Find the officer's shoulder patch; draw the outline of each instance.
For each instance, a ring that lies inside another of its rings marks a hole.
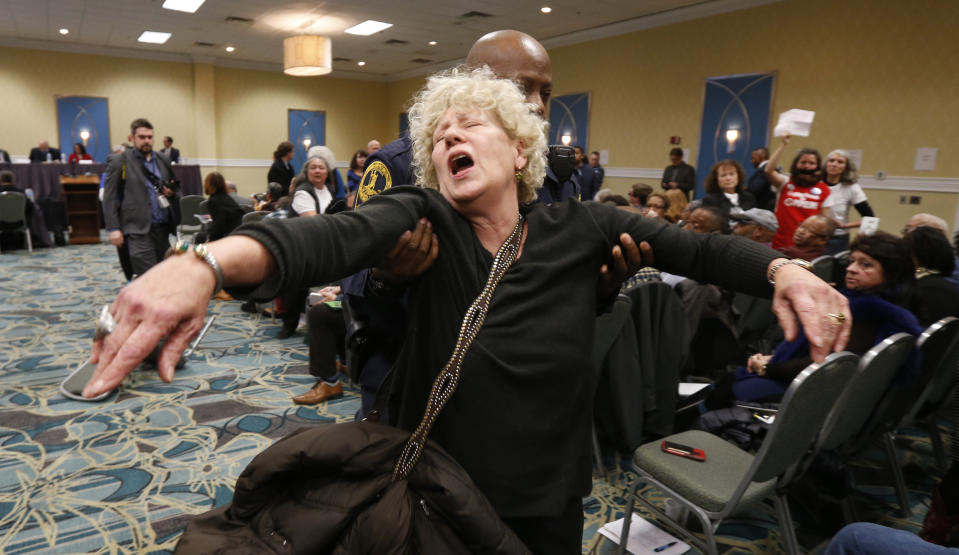
[[[382,161],[376,160],[367,166],[361,179],[360,185],[357,192],[356,205],[358,206],[367,201],[374,196],[392,187],[392,177],[389,168]]]

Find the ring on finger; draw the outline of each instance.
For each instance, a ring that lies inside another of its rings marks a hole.
[[[837,312],[835,313],[828,313],[827,316],[832,319],[838,324],[843,324],[846,319],[846,315],[842,312]]]

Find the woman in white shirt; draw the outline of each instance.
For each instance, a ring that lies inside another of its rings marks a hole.
[[[848,228],[860,227],[861,221],[849,222],[849,215],[850,207],[855,207],[861,217],[875,216],[861,187],[857,182],[857,174],[855,165],[850,158],[848,151],[836,149],[830,152],[826,159],[823,179],[830,187],[830,194],[823,206],[830,209],[829,216],[837,222],[837,228],[827,245],[827,254],[834,254],[848,249],[849,243],[849,235]]]

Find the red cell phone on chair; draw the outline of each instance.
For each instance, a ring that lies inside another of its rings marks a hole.
[[[672,442],[668,441],[663,441],[661,447],[663,452],[690,459],[695,460],[700,462],[704,462],[706,457],[704,451],[700,449]]]

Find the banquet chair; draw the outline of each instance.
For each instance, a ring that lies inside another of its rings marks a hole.
[[[753,455],[712,434],[697,430],[690,430],[663,438],[667,441],[702,449],[705,453],[705,461],[692,460],[663,452],[659,440],[638,447],[633,456],[633,469],[638,475],[628,492],[626,513],[621,538],[628,538],[634,504],[636,500],[703,551],[712,555],[718,554],[715,533],[724,519],[766,499],[772,498],[788,551],[794,554],[797,550],[789,508],[784,497],[776,491],[777,480],[801,459],[815,438],[829,412],[826,408],[832,407],[857,367],[858,356],[846,352],[830,354],[823,363],[812,363],[794,379],[784,395],[781,407],[758,452]],[[699,519],[706,539],[704,543],[637,492],[648,483],[676,501]],[[619,553],[625,553],[625,542],[621,540]]]
[[[936,322],[924,331],[917,342],[922,358],[923,371],[920,391],[909,408],[894,429],[888,430],[884,440],[888,446],[894,446],[895,431],[916,423],[920,425],[929,433],[938,469],[944,473],[947,469],[947,460],[945,451],[936,421],[937,415],[944,406],[952,400],[957,384],[957,369],[959,369],[959,318],[947,317]]]
[[[22,193],[10,191],[0,193],[0,234],[7,232],[23,232],[28,251],[32,254],[32,241],[30,235],[26,214],[26,196]]]
[[[812,267],[811,269],[814,274],[821,279],[829,283],[834,281],[834,270],[836,262],[835,258],[831,255],[824,255],[811,260]]]
[[[181,224],[177,226],[176,231],[177,239],[181,240],[187,235],[191,236],[201,231],[203,228],[202,224],[197,221],[196,214],[200,214],[200,204],[206,200],[202,195],[188,195],[180,198],[180,218]]]
[[[243,224],[255,223],[261,221],[270,212],[264,211],[252,211],[254,212],[249,212],[243,215],[242,220]]]
[[[871,441],[862,441],[863,434],[882,399],[891,386],[915,345],[916,337],[906,333],[899,333],[887,338],[871,349],[861,358],[858,371],[843,392],[836,406],[830,412],[815,447],[804,463],[807,468],[814,457],[824,450],[835,451],[844,462],[871,445]],[[898,464],[894,464],[891,469],[899,498],[900,510],[906,517],[910,513],[905,490],[904,478]],[[855,520],[855,509],[849,496],[843,496],[841,501],[847,521]]]

